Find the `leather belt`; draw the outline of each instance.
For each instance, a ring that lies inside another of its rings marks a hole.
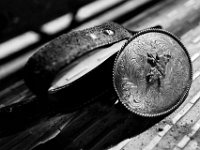
[[[67,109],[72,110],[84,105],[93,99],[100,91],[104,91],[107,88],[115,90],[120,100],[128,109],[137,114],[144,116],[157,116],[165,114],[172,111],[180,105],[186,97],[192,81],[192,68],[190,58],[187,51],[181,42],[175,36],[168,32],[160,29],[153,28],[135,32],[130,31],[115,23],[110,22],[94,27],[79,31],[75,31],[62,35],[39,48],[37,52],[28,60],[24,70],[25,74],[24,78],[27,85],[34,93],[40,97],[46,98],[55,104],[65,107]],[[100,57],[96,65],[91,61],[91,67],[82,70],[80,65],[80,73],[70,76],[69,72],[82,63],[87,60],[90,54],[92,59],[92,55],[100,55],[103,51],[106,53],[105,57]],[[185,74],[176,68],[178,66],[184,70]],[[178,86],[175,86],[169,82],[176,82]],[[69,74],[65,80],[65,73]],[[183,75],[182,79],[179,74]],[[63,78],[62,82],[59,78]]]

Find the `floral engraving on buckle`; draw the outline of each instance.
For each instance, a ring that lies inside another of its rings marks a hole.
[[[146,76],[147,83],[153,83],[157,81],[158,85],[159,88],[161,83],[160,79],[164,78],[165,76],[165,72],[166,66],[170,59],[171,59],[171,55],[167,54],[162,55],[164,56],[159,56],[157,52],[155,57],[154,58],[153,54],[147,53],[147,62],[151,67],[149,71]]]

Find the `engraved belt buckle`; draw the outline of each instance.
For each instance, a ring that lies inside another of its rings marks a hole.
[[[60,36],[41,47],[28,61],[25,67],[25,81],[29,88],[42,99],[48,99],[56,105],[60,105],[70,110],[76,109],[94,99],[96,95],[108,89],[113,89],[113,85],[120,101],[127,109],[136,114],[147,117],[153,117],[166,114],[176,109],[186,98],[192,82],[192,67],[190,57],[184,45],[172,34],[158,27],[151,28],[136,32],[130,31],[115,23],[109,22],[95,27],[79,31],[74,31]]]

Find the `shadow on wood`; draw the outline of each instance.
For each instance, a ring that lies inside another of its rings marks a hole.
[[[155,118],[147,118],[138,116],[128,111],[124,106],[119,103],[115,104],[114,103],[116,99],[116,95],[111,94],[110,96],[109,93],[106,97],[102,96],[100,100],[82,109],[77,117],[75,117],[62,129],[60,134],[51,140],[43,144],[41,144],[35,147],[34,150],[42,150],[54,148],[59,149],[104,149],[116,144],[123,140],[137,135],[143,132],[152,126],[159,121],[164,118],[164,116]]]

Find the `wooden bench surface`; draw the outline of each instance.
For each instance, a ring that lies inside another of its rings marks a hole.
[[[168,30],[178,36],[185,45],[189,52],[192,58],[194,75],[193,82],[189,95],[185,102],[173,113],[167,116],[155,118],[145,118],[137,116],[127,110],[117,101],[117,97],[113,90],[105,88],[105,92],[97,97],[95,101],[85,107],[73,112],[61,112],[45,105],[37,103],[37,98],[25,85],[23,79],[23,66],[27,59],[35,50],[35,48],[47,41],[71,29],[72,25],[64,30],[48,35],[43,29],[39,32],[35,31],[40,37],[40,41],[23,49],[18,55],[12,54],[9,59],[5,58],[1,61],[0,78],[1,87],[0,88],[0,116],[1,120],[0,127],[0,149],[6,150],[15,149],[25,150],[30,149],[38,150],[49,149],[92,149],[96,150],[107,149],[129,149],[127,150],[136,149],[188,149],[196,144],[197,148],[199,144],[198,135],[200,113],[199,109],[200,103],[198,100],[200,95],[199,77],[200,73],[200,53],[199,49],[200,45],[200,28],[199,24],[200,18],[200,2],[197,0],[175,0],[156,1],[148,0],[141,1],[127,1],[113,6],[106,10],[105,14],[102,12],[95,16],[90,17],[82,21],[73,23],[74,27],[83,28],[89,25],[99,24],[109,20],[115,21],[123,25],[130,30],[142,29],[156,25],[162,25],[164,29]],[[16,70],[11,68],[18,68]]]

